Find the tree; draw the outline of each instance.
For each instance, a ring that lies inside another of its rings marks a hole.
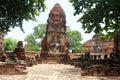
[[[16,48],[17,44],[17,40],[10,37],[8,37],[4,39],[4,50],[6,51],[10,50],[14,50]]]
[[[36,51],[40,51],[40,46],[41,48],[40,41],[36,41],[39,40],[43,37],[44,33],[45,35],[46,28],[46,24],[39,24],[33,28],[34,32],[26,36],[24,41],[28,42],[27,43],[27,48],[26,48],[29,52],[29,50]]]
[[[37,24],[39,25],[35,26],[33,30],[35,31],[33,33],[36,39],[39,39],[43,37],[46,31],[46,24]]]
[[[68,38],[69,38],[70,44],[70,49],[74,51],[82,51],[83,49],[82,45],[80,41],[82,41],[82,37],[80,32],[76,30],[71,30],[68,26],[67,29],[66,33]]]
[[[40,49],[39,50],[39,45],[35,40],[35,38],[33,34],[32,33],[28,35],[27,35],[24,41],[28,42],[27,43],[27,47],[26,50],[31,51],[39,51]]]
[[[79,22],[83,23],[82,24],[82,28],[88,33],[92,32],[93,30],[96,33],[102,33],[103,31],[107,32],[106,36],[111,38],[113,36],[118,36],[114,38],[115,47],[116,51],[114,52],[119,53],[120,53],[120,49],[118,49],[120,46],[120,37],[119,39],[120,35],[119,37],[120,33],[120,0],[70,0],[70,1],[74,7],[75,11],[74,15],[78,15],[81,14],[81,16],[78,21]],[[118,33],[119,31],[119,35]]]
[[[10,28],[19,27],[23,30],[22,27],[23,20],[31,20],[35,21],[36,20],[35,16],[38,16],[40,13],[41,12],[45,10],[45,3],[44,5],[45,0],[0,0],[0,31],[5,32],[11,31],[10,30]]]
[[[111,29],[113,33],[114,32],[117,31],[120,27],[120,7],[119,9],[120,5],[120,0],[70,0],[70,1],[74,7],[75,11],[74,15],[78,15],[81,14],[83,15],[79,18],[78,22],[81,22],[82,24],[82,28],[88,33],[92,32],[93,30],[95,33],[99,33],[105,31],[109,33],[111,33]]]

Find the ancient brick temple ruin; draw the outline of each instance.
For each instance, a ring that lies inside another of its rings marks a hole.
[[[4,42],[3,44],[4,38],[4,34],[0,32],[0,55],[1,57],[4,50]]]
[[[90,53],[97,54],[102,54],[109,53],[107,54],[111,53],[114,47],[114,39],[109,40],[105,40],[99,37],[103,35],[104,34],[94,34],[92,38],[92,39],[89,40],[83,44],[83,46],[85,50],[86,53],[88,49],[90,52]]]
[[[69,53],[68,50],[69,46],[69,42],[67,37],[66,36],[66,18],[65,13],[59,4],[58,3],[56,4],[55,5],[50,12],[49,15],[47,22],[47,24],[45,36],[42,41],[42,46],[41,55],[42,57],[46,55],[57,55],[64,54],[64,55]]]
[[[115,55],[115,59],[118,58],[120,58],[120,29],[119,29],[115,32],[114,39],[114,47]]]
[[[22,41],[18,41],[17,46],[13,52],[13,54],[15,54],[18,59],[25,60],[26,56],[25,55],[25,49],[23,47],[23,42]]]

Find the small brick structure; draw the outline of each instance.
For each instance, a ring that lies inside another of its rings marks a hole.
[[[106,75],[105,72],[105,67],[102,65],[93,65],[92,68],[93,66],[92,71],[92,75],[95,76],[102,76]]]
[[[3,75],[16,75],[14,74],[26,75],[28,73],[26,69],[26,64],[22,64],[24,63],[19,64],[19,65],[14,62],[8,62],[10,63],[6,62],[0,62],[0,74]]]
[[[25,60],[26,58],[25,53],[25,49],[23,47],[23,42],[22,41],[18,41],[17,46],[13,52],[13,54],[16,54],[17,58],[21,60]]]
[[[6,75],[11,74],[15,74],[15,64],[8,64],[5,62],[0,62],[0,74]]]
[[[102,54],[103,58],[101,58],[101,55],[97,55],[93,54],[95,55],[90,55],[90,58],[87,58],[83,55],[82,55],[78,58],[74,59],[74,57],[70,62],[70,64],[76,67],[82,68],[81,69],[81,75],[84,76],[120,76],[120,62],[113,59],[113,55],[112,58],[110,55],[109,58],[107,54],[103,55]]]

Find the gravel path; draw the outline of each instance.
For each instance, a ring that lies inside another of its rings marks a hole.
[[[80,68],[74,68],[74,66],[67,65],[61,64],[39,64],[37,65],[32,66],[34,67],[30,67],[26,68],[28,69],[28,74],[26,75],[0,75],[0,80],[120,80],[120,77],[101,77],[85,76],[81,76],[81,75],[80,71],[81,72]]]

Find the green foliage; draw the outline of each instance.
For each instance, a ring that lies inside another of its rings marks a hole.
[[[79,22],[81,22],[83,27],[82,28],[87,32],[85,33],[89,33],[93,31],[96,33],[100,33],[104,31],[106,31],[110,36],[114,34],[115,30],[116,32],[120,27],[120,0],[70,0],[70,1],[74,7],[75,11],[74,15],[80,15],[81,13],[81,16],[78,21]],[[112,32],[113,34],[111,34]]]
[[[27,43],[27,47],[26,50],[29,51],[39,51],[40,50],[39,47],[38,42],[35,41],[35,38],[33,34],[32,33],[28,35],[27,35],[24,41],[28,42]]]
[[[36,44],[35,45],[33,44],[29,44],[26,46],[29,46],[25,49],[28,51],[40,51],[40,46]]]
[[[26,42],[33,43],[35,44],[35,38],[33,34],[32,33],[28,35],[27,35],[25,39]]]
[[[11,31],[10,30],[10,28],[19,27],[23,30],[22,28],[23,20],[31,20],[35,21],[36,20],[35,16],[37,16],[41,13],[40,12],[45,10],[45,0],[0,0],[0,31],[5,32]]]
[[[37,24],[39,25],[35,26],[33,30],[34,30],[33,35],[36,36],[34,37],[39,39],[42,38],[46,31],[46,24]]]
[[[25,40],[23,40],[27,42],[27,46],[26,50],[31,51],[40,51],[40,47],[41,47],[40,43],[35,40],[40,39],[41,39],[45,33],[46,29],[46,24],[39,24],[33,28],[34,32],[26,36]]]
[[[82,37],[80,32],[76,30],[72,30],[68,27],[66,32],[68,39],[69,37],[70,45],[70,49],[76,51],[82,51],[83,49],[82,45],[80,41],[82,41]]]
[[[4,50],[6,51],[10,50],[14,50],[16,48],[17,44],[17,40],[10,37],[6,38],[4,40]]]

